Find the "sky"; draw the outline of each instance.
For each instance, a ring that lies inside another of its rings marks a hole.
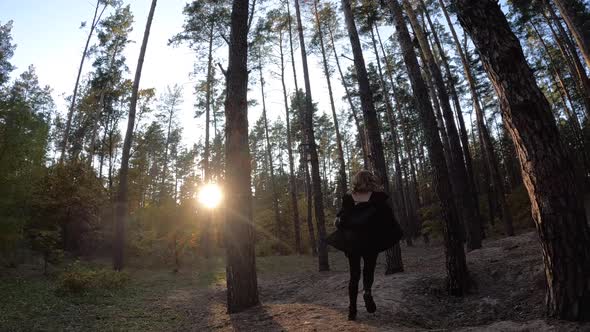
[[[65,115],[67,108],[64,98],[72,93],[83,49],[90,28],[79,29],[82,21],[90,23],[94,12],[95,0],[0,0],[0,22],[15,21],[12,32],[13,40],[17,47],[11,61],[17,68],[12,74],[13,78],[26,70],[29,65],[34,65],[41,84],[50,86],[53,90],[53,97],[58,107],[58,111]],[[140,84],[140,88],[156,88],[158,95],[165,91],[167,85],[181,84],[184,89],[184,101],[179,113],[179,122],[184,129],[183,144],[190,145],[204,136],[204,118],[195,119],[193,87],[196,79],[190,77],[196,58],[194,52],[185,46],[175,47],[167,46],[168,38],[181,31],[184,20],[182,10],[187,0],[160,0],[156,9]],[[151,0],[127,0],[135,19],[134,29],[129,38],[134,41],[124,51],[130,71],[126,77],[133,78]],[[309,61],[313,101],[319,103],[320,112],[329,112],[329,102],[326,81],[320,66],[320,57],[310,55]],[[266,82],[267,112],[271,119],[280,117],[284,120],[284,109],[280,81],[269,72],[264,74]],[[344,93],[338,78],[334,77],[332,83],[338,110],[344,106],[341,97]],[[260,103],[249,110],[249,122],[252,126],[261,115]],[[303,86],[300,51],[296,50],[295,56],[298,68],[299,85]],[[260,90],[256,88],[249,91],[249,98],[260,99]],[[227,56],[227,48],[218,49],[217,56],[223,59]],[[83,70],[84,74],[91,70],[92,60],[86,60]],[[288,92],[294,91],[293,82],[290,78],[287,83]],[[293,76],[288,65],[286,74],[288,78]],[[342,58],[343,66],[348,66],[347,60]],[[97,42],[94,37],[91,43]]]

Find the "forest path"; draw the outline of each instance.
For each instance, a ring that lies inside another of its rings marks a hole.
[[[444,295],[444,253],[441,245],[402,247],[406,272],[388,276],[384,276],[384,257],[380,257],[373,292],[379,310],[374,314],[365,313],[362,297],[359,293],[359,314],[356,322],[347,322],[347,287],[348,277],[346,261],[341,253],[330,253],[332,271],[323,273],[308,271],[281,273],[266,272],[259,275],[260,296],[262,305],[238,314],[227,315],[225,305],[225,293],[222,281],[206,289],[178,289],[159,304],[170,310],[174,310],[185,316],[179,330],[212,331],[445,331],[449,330],[476,331],[590,331],[590,326],[543,320],[543,299],[544,293],[543,274],[539,249],[533,232],[518,236],[485,242],[485,248],[468,253],[468,264],[476,286],[472,294],[463,298],[451,298]]]
[[[190,318],[180,330],[188,329],[196,331],[214,330],[225,331],[369,331],[376,330],[415,331],[415,329],[401,326],[396,322],[395,315],[402,305],[404,285],[417,280],[421,273],[409,272],[388,276],[384,276],[384,258],[380,256],[380,261],[377,268],[373,292],[379,308],[376,314],[365,313],[362,297],[362,289],[359,295],[359,313],[357,322],[347,321],[348,299],[347,291],[348,279],[347,262],[342,253],[330,253],[331,271],[322,273],[308,271],[293,273],[260,273],[259,278],[259,288],[262,305],[238,314],[230,315],[226,314],[224,283],[220,282],[206,290],[192,289],[175,290],[162,304],[190,313]],[[404,258],[407,269],[416,270],[418,266],[432,266],[442,258],[440,248],[412,248]]]

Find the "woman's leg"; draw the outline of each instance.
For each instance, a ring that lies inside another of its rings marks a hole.
[[[363,255],[364,266],[363,267],[363,285],[365,293],[371,293],[371,289],[374,281],[374,276],[378,254],[378,253],[373,254]]]
[[[360,265],[361,257],[360,255],[352,254],[346,254],[349,264],[350,277],[348,290],[349,294],[349,319],[354,320],[356,317],[357,300],[358,290],[358,286],[360,279],[361,273],[361,269]]]
[[[375,312],[377,308],[372,296],[371,289],[373,284],[376,265],[378,253],[374,253],[376,254],[363,255],[364,266],[363,267],[363,278],[364,296],[363,296],[366,308],[369,313]]]

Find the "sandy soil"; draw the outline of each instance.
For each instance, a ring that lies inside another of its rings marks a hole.
[[[590,331],[590,325],[581,325],[544,319],[544,283],[541,258],[534,233],[527,233],[515,237],[485,242],[483,249],[470,252],[467,257],[470,271],[475,286],[471,294],[463,298],[448,297],[444,291],[444,253],[441,245],[402,247],[406,272],[388,276],[384,275],[383,257],[380,258],[373,292],[379,309],[374,315],[365,312],[359,295],[359,315],[356,322],[347,322],[347,282],[348,278],[345,259],[341,253],[331,253],[332,272],[282,275],[263,275],[259,282],[262,305],[238,314],[228,315],[225,309],[225,294],[223,285],[217,285],[205,290],[178,290],[156,305],[169,310],[175,310],[188,318],[179,330],[206,331]]]

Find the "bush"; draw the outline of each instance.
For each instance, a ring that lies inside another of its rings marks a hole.
[[[95,269],[82,266],[79,262],[75,262],[64,272],[59,276],[58,283],[57,292],[61,294],[83,294],[90,290],[110,290],[119,289],[123,287],[129,282],[130,278],[128,273],[109,270],[103,268],[99,269]]]
[[[23,238],[22,227],[23,222],[17,218],[9,217],[0,214],[0,232],[0,266],[7,267],[16,267],[19,262],[18,251],[20,245],[22,247]]]
[[[46,276],[47,272],[48,264],[58,264],[61,260],[64,252],[59,247],[61,240],[59,231],[55,230],[47,230],[31,229],[29,232],[29,237],[32,249],[42,255],[44,264],[43,271]]]
[[[441,209],[439,204],[435,203],[421,208],[418,211],[419,217],[421,221],[421,234],[428,234],[429,236],[437,238],[442,237],[443,233],[442,214]]]

